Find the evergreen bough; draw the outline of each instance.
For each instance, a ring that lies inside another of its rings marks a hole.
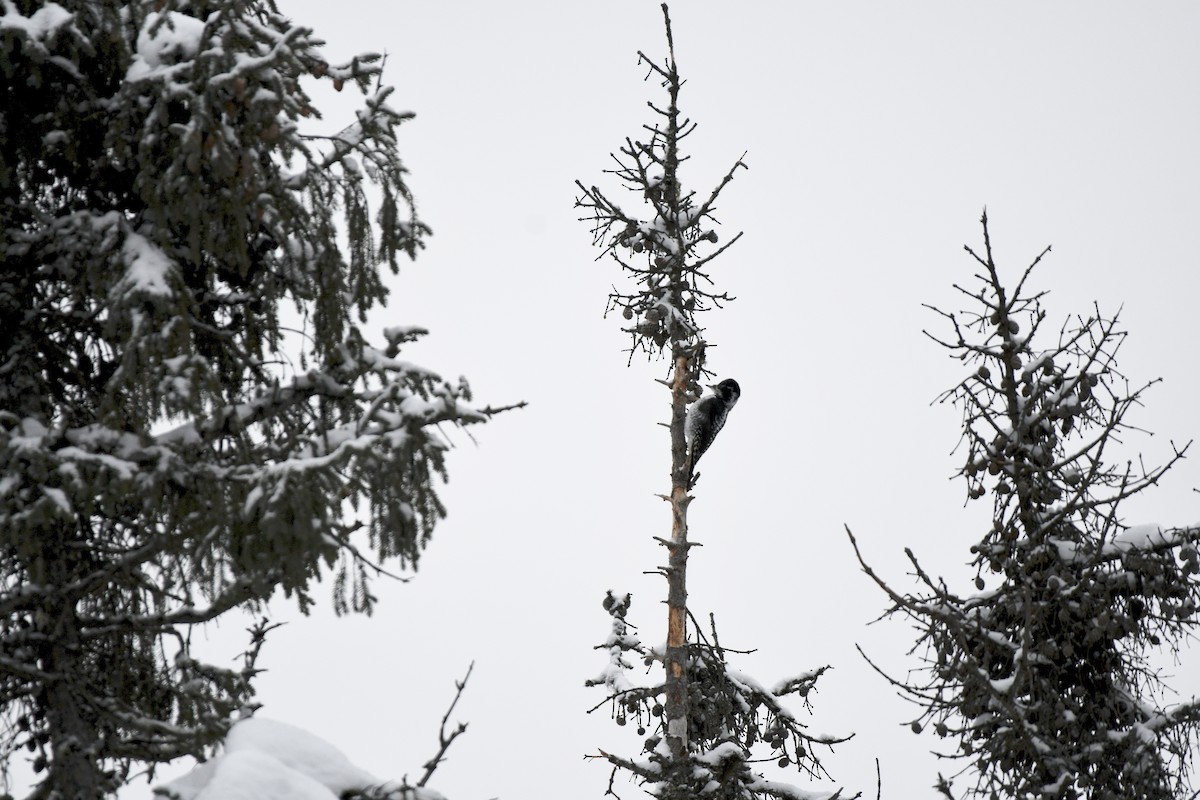
[[[433,480],[445,477],[445,441],[435,427],[483,422],[491,411],[473,409],[465,380],[449,381],[402,358],[401,350],[425,331],[393,326],[375,341],[361,327],[387,296],[381,265],[396,273],[400,256],[414,257],[429,231],[417,215],[397,147],[396,129],[412,115],[392,108],[376,54],[330,65],[311,31],[280,14],[273,0],[158,0],[154,2],[0,0],[0,765],[27,749],[41,780],[34,798],[97,798],[115,790],[139,763],[149,766],[203,750],[226,732],[233,713],[248,704],[261,627],[241,670],[204,665],[190,655],[187,628],[281,591],[309,608],[312,584],[326,569],[335,571],[335,609],[371,611],[375,558],[414,568],[443,510]],[[349,126],[329,137],[305,132],[319,116],[305,87],[315,82],[360,92],[365,100]]]

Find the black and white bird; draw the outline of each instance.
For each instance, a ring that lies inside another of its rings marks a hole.
[[[714,393],[703,397],[689,407],[685,427],[685,437],[690,457],[690,466],[691,474],[695,475],[695,467],[700,458],[711,445],[724,425],[730,412],[740,398],[740,387],[736,380],[726,379],[713,386],[709,387]]]

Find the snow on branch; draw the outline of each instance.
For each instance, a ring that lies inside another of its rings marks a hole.
[[[608,663],[599,676],[586,682],[587,686],[606,686],[609,695],[588,713],[608,705],[618,726],[634,725],[638,735],[644,737],[642,757],[629,758],[603,751],[589,758],[602,758],[614,767],[607,794],[616,795],[612,784],[618,769],[635,775],[648,792],[661,796],[709,796],[725,798],[765,798],[827,800],[845,797],[841,790],[807,790],[762,776],[753,764],[772,760],[780,769],[792,766],[813,781],[830,779],[815,750],[843,743],[853,737],[811,733],[797,714],[781,699],[790,694],[800,697],[805,709],[811,711],[810,696],[827,666],[782,680],[770,688],[743,672],[733,669],[727,660],[728,649],[721,645],[711,616],[709,636],[698,632],[698,641],[688,644],[689,737],[692,746],[681,767],[666,745],[664,709],[665,684],[639,685],[631,676],[633,655],[648,667],[664,658],[663,651],[643,646],[625,619],[631,604],[630,595],[608,591],[603,606],[612,619],[612,633],[597,649],[608,651]]]

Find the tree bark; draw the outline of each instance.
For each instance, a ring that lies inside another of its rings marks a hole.
[[[45,683],[43,706],[49,739],[46,749],[48,773],[32,797],[59,800],[97,800],[116,788],[110,786],[97,760],[98,738],[95,722],[86,708],[77,682],[87,669],[83,662],[79,620],[75,598],[59,590],[48,598],[44,620],[47,641],[43,646],[43,667],[52,678]],[[56,538],[45,547],[44,562],[50,583],[60,587],[70,585],[74,577],[73,554],[65,542]]]
[[[688,355],[676,351],[672,386],[672,491],[669,499],[672,511],[672,526],[667,573],[668,587],[668,632],[665,659],[666,680],[665,705],[667,742],[675,759],[685,758],[688,752],[687,632],[686,627],[687,602],[686,575],[689,544],[687,540],[687,509],[690,498],[687,493],[688,471],[688,456],[684,431],[687,409]]]

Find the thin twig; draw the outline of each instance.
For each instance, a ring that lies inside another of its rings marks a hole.
[[[442,719],[439,731],[439,748],[436,754],[428,761],[424,765],[425,772],[416,787],[424,787],[440,763],[445,760],[445,755],[453,741],[467,729],[467,723],[459,722],[454,729],[447,734],[447,726],[449,718],[460,699],[474,667],[474,661],[472,661],[463,680],[455,682],[456,693]]]

